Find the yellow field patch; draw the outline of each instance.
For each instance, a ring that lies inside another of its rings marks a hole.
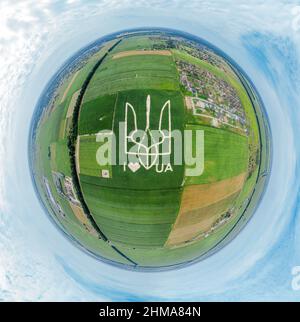
[[[116,59],[129,56],[144,55],[159,55],[166,56],[170,56],[173,54],[168,50],[132,50],[130,51],[126,51],[115,54],[112,58],[112,59]]]
[[[193,106],[192,97],[189,96],[185,96],[185,103],[188,110],[193,110]]]
[[[238,176],[211,184],[193,185],[185,187],[183,192],[180,210],[175,223],[166,243],[166,246],[176,246],[190,241],[199,235],[204,233],[209,230],[217,219],[228,210],[234,200],[242,189],[246,176],[245,172]]]
[[[74,214],[78,220],[89,232],[95,236],[98,236],[98,234],[94,228],[91,225],[88,219],[83,210],[80,206],[75,205],[71,202],[69,202],[71,208]]]
[[[175,246],[182,245],[187,242],[194,240],[199,237],[200,237],[210,230],[213,225],[220,216],[227,211],[232,203],[239,194],[239,192],[237,192],[228,197],[223,200],[217,202],[207,207],[200,208],[196,210],[189,212],[185,213],[180,218],[174,227],[170,234],[166,244],[168,246]]]
[[[80,90],[79,90],[75,92],[72,96],[67,112],[66,118],[72,117],[73,115],[73,113],[77,99],[80,93]]]
[[[80,136],[77,137],[77,138],[75,150],[75,161],[77,174],[79,177],[80,171],[79,157],[80,141]]]
[[[60,102],[61,103],[65,100],[68,93],[71,87],[77,76],[79,72],[78,70],[73,76],[66,89],[65,90]]]
[[[66,118],[61,121],[59,132],[59,138],[61,139],[65,139],[63,138],[67,137],[68,133],[72,120],[72,118],[76,102],[78,97],[80,93],[80,89],[73,94],[67,111]]]
[[[65,138],[66,124],[66,119],[64,119],[60,122],[59,135],[59,139],[63,139]]]

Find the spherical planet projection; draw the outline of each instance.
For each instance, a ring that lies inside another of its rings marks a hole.
[[[162,270],[178,268],[197,261],[213,254],[235,237],[253,214],[264,192],[270,168],[270,136],[268,124],[262,103],[251,82],[234,61],[206,41],[182,32],[165,29],[140,29],[119,32],[100,39],[79,51],[65,63],[50,81],[39,99],[32,121],[29,146],[32,175],[38,197],[49,216],[69,239],[93,256],[108,263],[129,269],[142,270]]]

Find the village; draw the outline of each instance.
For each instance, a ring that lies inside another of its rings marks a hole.
[[[186,105],[188,109],[192,110],[193,115],[205,118],[211,120],[211,125],[215,127],[220,127],[224,126],[247,134],[247,123],[245,113],[239,98],[235,90],[225,81],[219,77],[216,77],[212,72],[208,71],[189,63],[177,60],[176,63],[180,76],[180,82],[186,94]]]

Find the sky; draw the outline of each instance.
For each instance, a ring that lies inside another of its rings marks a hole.
[[[249,0],[233,1],[131,0],[75,1],[33,1],[29,0],[13,1],[0,0],[0,246],[0,301],[52,301],[179,300],[203,301],[264,300],[300,300],[300,291],[292,288],[292,268],[300,265],[299,167],[300,145],[298,131],[300,123],[300,79],[300,1],[269,1]],[[109,266],[90,257],[68,241],[49,220],[38,202],[31,182],[27,152],[29,127],[36,103],[44,87],[57,70],[74,52],[100,37],[119,30],[148,26],[167,27],[184,31],[204,38],[227,53],[244,69],[253,82],[262,98],[269,118],[272,134],[273,152],[271,177],[264,197],[252,219],[238,236],[219,252],[203,261],[176,271],[153,273],[132,272]]]

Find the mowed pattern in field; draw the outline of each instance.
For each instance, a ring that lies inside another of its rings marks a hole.
[[[96,135],[83,135],[80,138],[79,156],[81,188],[89,208],[96,222],[110,241],[122,243],[134,247],[162,247],[165,243],[178,213],[182,188],[181,187],[184,175],[184,166],[173,166],[173,170],[165,173],[157,173],[154,167],[148,170],[141,167],[137,172],[133,172],[128,168],[124,169],[123,165],[116,165],[109,167],[111,178],[104,178],[100,176],[100,167],[96,159],[97,149],[103,144],[96,141]],[[135,108],[139,128],[143,129],[146,125],[146,99],[149,94],[151,98],[150,124],[152,129],[158,129],[160,111],[165,101],[170,100],[172,109],[172,127],[182,130],[183,126],[184,113],[182,96],[177,91],[158,91],[157,90],[123,91],[115,95],[116,102],[111,101],[111,109],[101,109],[101,105],[95,105],[94,109],[99,109],[99,114],[103,115],[103,120],[107,120],[106,124],[99,122],[98,127],[93,127],[97,132],[107,128],[112,128],[119,138],[119,122],[125,122],[125,102],[130,102]],[[162,126],[167,129],[168,119],[162,118]],[[80,120],[83,114],[86,118],[88,112],[83,112],[87,105],[83,105]],[[117,141],[116,146],[119,152],[119,142]],[[119,164],[118,154],[115,161]],[[95,115],[96,111],[89,111]],[[134,129],[128,129],[129,133]]]
[[[150,129],[158,130],[161,110],[165,103],[170,99],[171,109],[171,126],[182,131],[184,124],[184,102],[178,86],[178,74],[171,56],[158,55],[128,56],[127,54],[114,60],[112,55],[108,57],[96,72],[84,96],[84,100],[80,112],[79,122],[80,144],[79,148],[80,180],[82,191],[86,202],[97,224],[110,241],[134,247],[163,247],[178,213],[184,175],[184,166],[173,166],[173,171],[158,174],[153,166],[149,171],[142,167],[135,172],[119,164],[119,153],[120,141],[116,142],[116,165],[109,167],[110,177],[106,178],[99,175],[101,168],[97,162],[96,157],[97,150],[102,144],[96,140],[96,132],[112,129],[118,139],[120,135],[120,122],[125,123],[125,106],[128,101],[134,108],[138,129],[146,129],[146,100],[149,95],[151,100],[150,119]],[[128,113],[128,134],[135,129],[132,127],[134,114]],[[162,118],[162,127],[168,130],[169,120],[167,112]]]

